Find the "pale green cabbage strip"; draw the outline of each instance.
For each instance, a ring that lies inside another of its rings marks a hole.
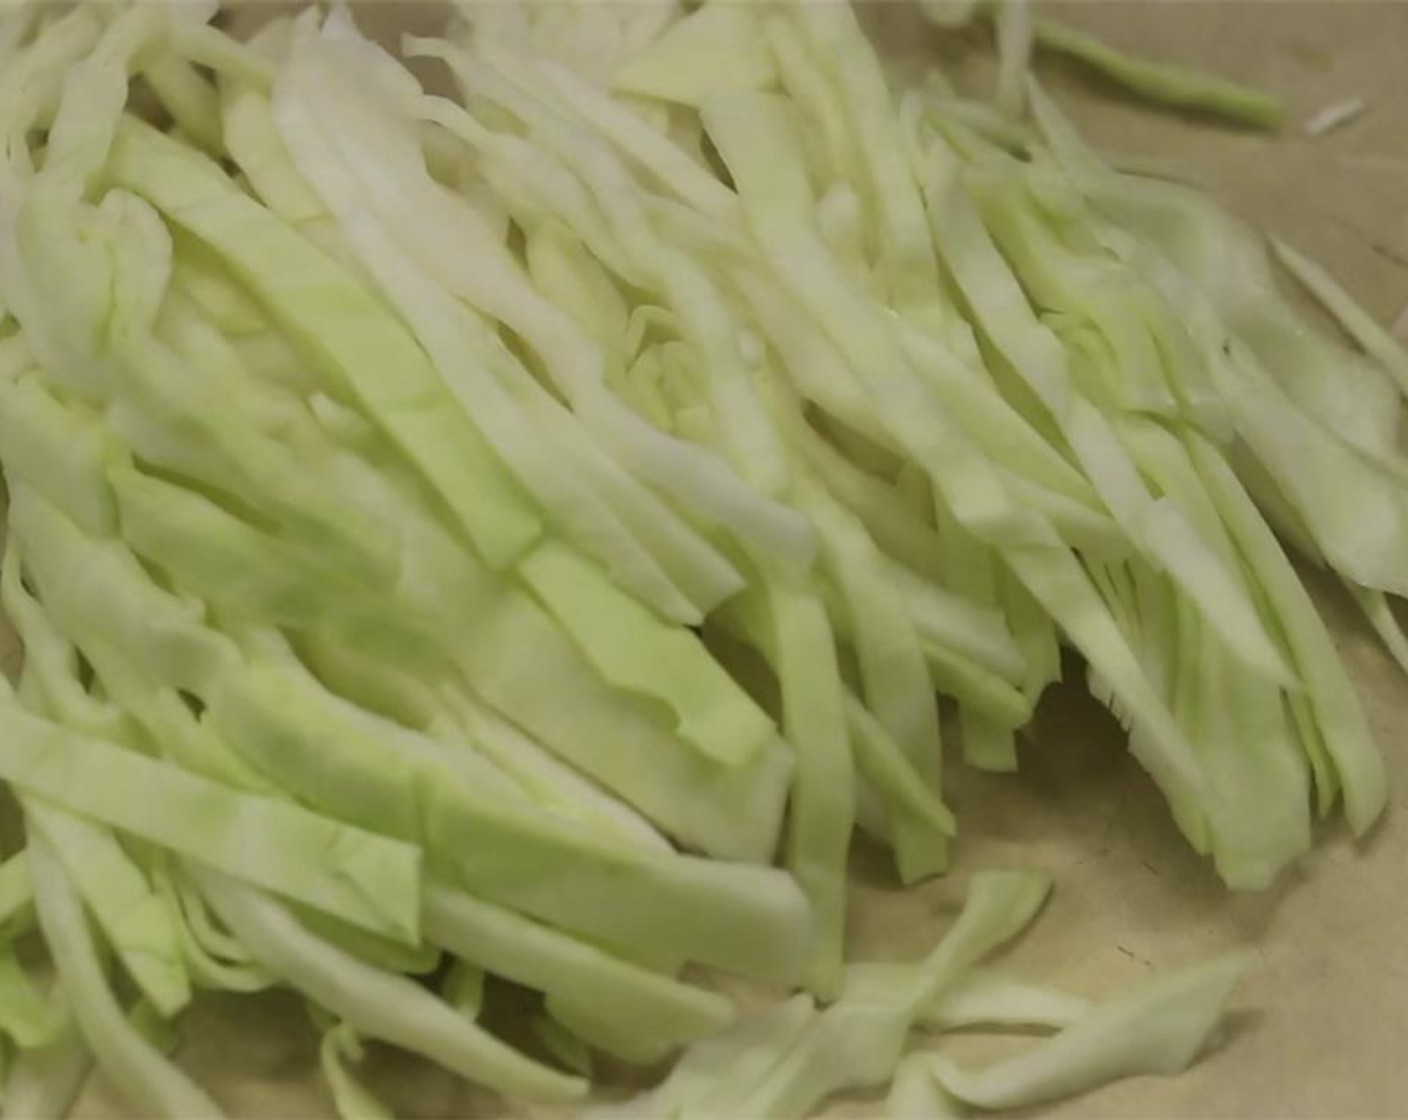
[[[1309,848],[1317,822],[1338,812],[1363,835],[1387,804],[1385,769],[1347,670],[1288,552],[1334,571],[1400,663],[1408,651],[1393,599],[1408,592],[1408,459],[1400,449],[1405,352],[1319,264],[1249,231],[1193,190],[1107,167],[1029,74],[1034,47],[1066,53],[1149,99],[1270,126],[1279,104],[1241,85],[1119,53],[1014,1],[923,3],[940,30],[991,14],[998,30],[997,105],[973,99],[939,74],[897,85],[851,6],[835,3],[453,4],[428,36],[374,44],[348,11],[244,9],[226,31],[215,1],[0,6],[0,458],[8,499],[0,603],[25,652],[17,678],[0,685],[0,775],[22,812],[23,843],[0,860],[0,1116],[64,1117],[95,1064],[136,1115],[219,1116],[222,1088],[197,1086],[173,1056],[190,1006],[283,987],[306,1003],[332,1108],[349,1120],[391,1116],[368,1047],[406,1050],[499,1095],[514,1115],[545,1106],[640,1118],[807,1117],[840,1093],[869,1093],[904,1118],[1031,1107],[1123,1077],[1181,1072],[1214,1040],[1249,958],[1236,952],[1099,1004],[987,963],[1033,921],[1052,885],[1035,869],[968,870],[955,767],[1007,773],[1062,743],[1025,741],[1043,692],[1083,657],[1085,685],[1121,722],[1181,832],[1232,889],[1263,889]],[[853,960],[849,867],[857,831],[887,852],[903,885],[956,870],[967,901],[918,962]],[[984,1069],[954,1064],[946,1032],[1018,1030],[1028,1043]],[[1358,349],[1318,328],[1277,286],[1274,258],[1322,304]]]

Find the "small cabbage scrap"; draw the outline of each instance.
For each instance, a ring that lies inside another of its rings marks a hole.
[[[1246,954],[1235,954],[1150,983],[1136,991],[1096,1007],[1057,1034],[1020,1055],[976,1071],[967,1071],[938,1056],[927,1058],[928,1070],[946,1095],[963,1103],[986,1111],[1035,1105],[1075,1094],[1116,1079],[1143,1074],[1175,1074],[1186,1068],[1206,1045],[1224,1015],[1230,995],[1249,965]]]

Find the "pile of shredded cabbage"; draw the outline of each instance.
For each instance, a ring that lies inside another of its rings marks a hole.
[[[1032,44],[1069,52],[1149,96],[1267,124],[1277,108],[1261,94],[1124,57],[1010,4],[927,4],[937,23],[994,17],[1001,58],[996,106],[961,98],[939,77],[894,89],[850,7],[831,3],[464,4],[439,38],[375,46],[343,9],[268,18],[247,41],[220,31],[213,3],[15,3],[0,9],[0,443],[9,500],[0,602],[24,644],[24,670],[0,700],[0,773],[23,810],[23,847],[0,866],[0,1061],[4,1116],[63,1116],[92,1064],[141,1116],[213,1117],[219,1105],[172,1060],[182,1012],[203,993],[289,988],[305,997],[338,1113],[359,1120],[387,1112],[354,1070],[367,1039],[412,1051],[524,1108],[587,1099],[598,1060],[668,1068],[655,1088],[609,1115],[805,1117],[836,1091],[889,1088],[896,1117],[1027,1106],[1124,1076],[1182,1070],[1211,1038],[1246,961],[1220,959],[1097,1006],[984,964],[1036,916],[1050,885],[1036,870],[974,872],[965,909],[922,961],[856,964],[846,958],[847,857],[857,830],[887,846],[904,883],[943,873],[964,833],[944,801],[944,767],[1016,768],[1016,737],[1072,647],[1189,841],[1233,888],[1262,888],[1310,845],[1316,821],[1339,811],[1362,834],[1385,805],[1385,776],[1352,686],[1281,542],[1342,577],[1396,653],[1408,657],[1387,597],[1408,592],[1408,461],[1398,443],[1408,357],[1325,273],[1284,245],[1275,252],[1363,346],[1359,353],[1309,325],[1280,292],[1260,240],[1190,189],[1107,167],[1028,77]],[[1027,1047],[984,1069],[946,1059],[945,1030],[1029,1027]],[[502,1034],[493,996],[506,982],[530,993],[532,1036]]]

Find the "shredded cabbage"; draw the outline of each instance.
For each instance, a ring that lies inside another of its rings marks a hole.
[[[1267,247],[1198,192],[1106,165],[1030,75],[1043,49],[1068,55],[1148,99],[1270,127],[1280,103],[1242,85],[1123,54],[1014,0],[923,0],[939,29],[991,17],[999,56],[994,104],[889,70],[851,4],[454,4],[444,27],[379,46],[345,7],[272,18],[247,39],[215,26],[219,3],[45,6],[0,4],[0,461],[8,495],[0,601],[25,650],[17,681],[0,686],[0,772],[22,814],[24,848],[0,861],[0,1082],[5,1116],[64,1115],[91,1063],[144,1115],[217,1116],[220,1108],[171,1058],[185,1012],[206,994],[291,989],[307,1004],[333,1108],[351,1120],[387,1117],[366,1042],[412,1051],[523,1108],[579,1106],[621,1066],[669,1065],[653,1088],[601,1115],[805,1117],[840,1092],[887,1090],[894,1116],[1028,1107],[1132,1074],[1180,1072],[1212,1039],[1248,958],[1215,959],[1101,1004],[986,964],[1034,919],[1052,884],[1037,870],[967,871],[953,769],[1020,770],[1022,730],[1079,653],[1086,687],[1117,716],[1186,838],[1232,889],[1263,889],[1293,864],[1336,808],[1363,835],[1387,805],[1386,772],[1347,670],[1286,549],[1334,572],[1402,664],[1408,648],[1392,599],[1408,591],[1408,459],[1400,447],[1405,351],[1324,269],[1278,240]],[[959,870],[967,904],[922,960],[854,962],[849,953],[850,864],[857,829],[885,850],[904,885]],[[1012,1028],[1039,1036],[982,1070],[951,1063],[946,1032]],[[1320,331],[1276,286],[1274,255],[1359,347]],[[514,985],[529,1034],[505,1032],[498,980]]]

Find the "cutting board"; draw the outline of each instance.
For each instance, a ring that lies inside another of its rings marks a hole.
[[[900,890],[880,852],[861,849],[855,856],[851,951],[855,959],[912,959],[929,949],[955,914],[970,872],[991,865],[1035,866],[1053,874],[1057,888],[1047,910],[1007,961],[1019,975],[1097,998],[1232,946],[1253,945],[1258,960],[1219,1048],[1182,1078],[1136,1078],[1041,1112],[1041,1117],[1408,1117],[1408,714],[1408,685],[1332,581],[1307,573],[1362,693],[1394,779],[1388,817],[1366,841],[1354,844],[1338,824],[1325,828],[1315,851],[1267,893],[1231,896],[1181,841],[1152,785],[1125,752],[1120,731],[1083,693],[1079,664],[1067,663],[1067,682],[1044,699],[1014,777],[955,774],[952,799],[963,832],[952,876],[914,890]],[[1282,93],[1291,109],[1288,127],[1273,137],[1144,108],[1064,65],[1043,63],[1040,74],[1098,146],[1112,153],[1155,157],[1167,171],[1203,185],[1237,211],[1323,261],[1384,321],[1408,303],[1408,4],[1327,0],[1302,3],[1088,3],[1053,10],[1120,46],[1221,71]],[[266,1120],[332,1116],[317,1076],[316,1038],[297,1000],[278,994],[264,997],[204,997],[186,1022],[181,1060],[235,1116]],[[510,1114],[494,1099],[402,1055],[381,1049],[372,1056],[370,1078],[402,1117],[502,1117]],[[992,74],[983,33],[940,42],[905,4],[874,6],[866,15],[896,66],[917,67],[938,62],[967,89],[984,90]],[[1348,97],[1364,97],[1369,109],[1353,124],[1315,141],[1302,136],[1299,124],[1317,109]],[[93,1077],[75,1114],[92,1120],[126,1115],[108,1087]],[[978,1062],[1022,1045],[1022,1039],[946,1039],[948,1053]],[[386,4],[369,17],[382,32],[408,20],[425,29],[428,6]],[[881,1116],[879,1099],[859,1097],[834,1103],[828,1116]]]

